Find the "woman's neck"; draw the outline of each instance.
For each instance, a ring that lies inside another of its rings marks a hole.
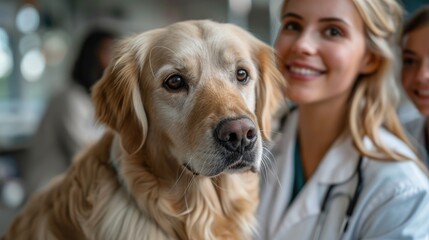
[[[306,179],[310,178],[316,170],[319,164],[334,142],[343,131],[347,123],[347,114],[346,101],[335,101],[337,102],[322,103],[303,105],[298,106],[299,115],[298,132],[300,144],[300,149],[302,162]]]

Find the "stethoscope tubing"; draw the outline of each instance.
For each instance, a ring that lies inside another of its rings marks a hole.
[[[351,216],[352,216],[356,206],[356,204],[362,191],[363,185],[363,176],[361,166],[363,161],[363,157],[361,155],[359,158],[358,165],[356,170],[358,179],[358,182],[356,188],[355,193],[348,208],[346,214],[348,220]],[[343,229],[343,232],[346,232],[348,227],[348,221],[347,221]]]
[[[343,223],[341,227],[341,236],[347,231],[349,220],[353,214],[358,200],[363,188],[363,184],[364,176],[363,178],[362,168],[363,156],[360,156],[358,162],[355,172],[357,175],[357,183],[355,191],[352,198],[350,200]],[[322,231],[322,225],[324,225],[325,220],[325,216],[327,209],[328,203],[334,189],[339,184],[330,184],[323,198],[321,206],[321,215],[318,221],[315,231],[315,238],[319,239]]]

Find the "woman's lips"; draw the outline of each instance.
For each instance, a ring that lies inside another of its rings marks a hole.
[[[307,75],[319,75],[323,72],[322,71],[318,71],[310,68],[303,67],[289,66],[288,69],[291,72],[296,74]]]
[[[429,98],[429,89],[418,89],[414,90],[414,92],[417,96]]]
[[[289,77],[305,80],[310,80],[321,75],[325,73],[325,71],[316,69],[316,68],[303,65],[286,65],[286,67]]]

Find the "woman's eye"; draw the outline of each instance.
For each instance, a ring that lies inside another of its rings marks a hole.
[[[236,77],[237,81],[241,83],[242,84],[246,84],[248,82],[249,78],[249,76],[246,70],[242,69],[238,69],[236,73]]]
[[[163,85],[167,90],[176,91],[180,90],[181,89],[186,87],[186,83],[182,76],[178,75],[175,75],[168,77],[165,81]]]
[[[412,58],[403,58],[403,61],[402,62],[404,66],[409,66],[413,65],[416,61]]]
[[[299,24],[295,22],[288,22],[284,24],[283,30],[292,31],[299,31],[301,28]]]
[[[341,30],[339,28],[335,27],[330,27],[326,29],[325,32],[326,35],[332,37],[342,36],[343,34]]]

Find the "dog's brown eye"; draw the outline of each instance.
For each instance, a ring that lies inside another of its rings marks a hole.
[[[243,84],[247,83],[249,79],[249,76],[246,70],[242,69],[239,69],[237,72],[237,76],[236,76],[238,81]]]
[[[182,76],[178,75],[174,75],[170,77],[164,82],[163,86],[169,90],[173,90],[176,91],[181,89],[182,88],[186,87],[186,84]]]

